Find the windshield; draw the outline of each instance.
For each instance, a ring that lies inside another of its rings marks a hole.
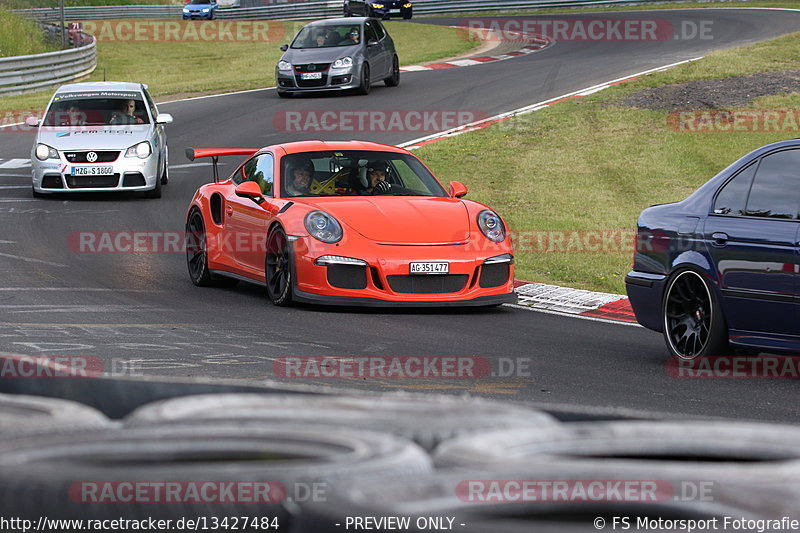
[[[211,4],[211,0],[189,0],[188,4],[191,5],[209,5]]]
[[[342,196],[365,195],[410,196],[446,196],[444,189],[422,163],[413,156],[399,153],[367,151],[332,151],[330,152],[312,152],[288,155],[282,159],[282,169],[283,196],[295,197],[300,196]]]
[[[139,93],[117,93],[112,96],[107,93],[83,93],[60,95],[56,96],[43,121],[43,126],[85,126],[149,124],[150,120],[144,103]]]
[[[361,29],[359,25],[347,24],[349,25],[333,24],[328,25],[310,25],[303,28],[297,35],[292,43],[291,48],[296,49],[319,48],[350,46],[361,43]]]

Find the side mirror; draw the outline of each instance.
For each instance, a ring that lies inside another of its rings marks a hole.
[[[30,116],[25,119],[25,124],[30,127],[38,127],[40,124],[39,118],[34,116]]]
[[[468,190],[466,186],[460,182],[456,181],[451,181],[449,185],[448,193],[450,197],[459,198],[463,197],[467,194]]]
[[[288,44],[284,44],[280,46],[280,50],[284,52],[286,52],[288,50],[289,46]]]
[[[235,190],[235,195],[242,197],[249,198],[259,205],[264,201],[264,198],[260,186],[255,182],[249,180],[238,185]]]
[[[377,40],[369,40],[367,43],[367,47],[377,46],[378,42]]]
[[[156,123],[159,124],[169,124],[173,122],[173,118],[171,114],[165,113],[159,113],[156,118]]]

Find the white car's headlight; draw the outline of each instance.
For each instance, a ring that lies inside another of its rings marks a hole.
[[[283,72],[292,70],[292,65],[288,61],[281,60],[278,64],[278,70]]]
[[[38,159],[43,161],[49,159],[58,159],[59,157],[58,151],[51,147],[47,145],[43,144],[38,144],[35,150],[35,154]]]
[[[477,221],[480,228],[484,235],[493,242],[502,242],[505,238],[505,229],[501,218],[497,214],[490,210],[483,210],[478,214]]]
[[[352,58],[348,56],[335,60],[331,68],[348,68],[352,67],[353,63]]]
[[[152,152],[150,144],[148,141],[143,141],[128,148],[125,154],[125,157],[137,157],[141,159],[147,158]]]
[[[340,241],[343,235],[343,231],[341,226],[335,218],[322,211],[316,210],[308,213],[305,218],[305,226],[310,235],[318,240],[327,243],[334,243]]]

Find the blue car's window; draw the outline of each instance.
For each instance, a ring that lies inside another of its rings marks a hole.
[[[746,214],[750,216],[791,219],[797,218],[800,205],[800,150],[787,150],[766,156],[761,161],[747,201]]]
[[[731,180],[727,182],[718,194],[715,202],[713,212],[717,214],[744,215],[748,195],[757,164],[753,163],[745,169],[740,172]]]
[[[360,25],[356,24],[340,25],[342,24],[319,24],[307,26],[301,29],[291,44],[292,49],[322,48],[348,46],[356,45],[361,43],[361,30]]]
[[[364,195],[410,196],[447,196],[446,192],[421,162],[413,156],[402,153],[349,151],[329,152],[310,152],[284,156],[281,162],[282,192],[283,197],[306,196],[341,196]],[[378,186],[378,181],[384,181],[385,185]]]
[[[95,93],[77,93],[61,94],[56,96],[43,121],[43,125],[52,127],[65,126],[131,125],[140,124],[149,124],[150,120],[145,104],[140,93],[119,93],[97,92]]]

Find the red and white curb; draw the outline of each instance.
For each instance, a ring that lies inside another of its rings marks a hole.
[[[703,57],[697,57],[641,72],[583,89],[534,104],[496,115],[485,119],[416,139],[401,144],[397,146],[412,150],[443,139],[485,128],[499,122],[540,110],[570,99],[587,96],[612,86],[636,79],[647,74],[663,71],[685,63],[696,61]]]
[[[506,32],[506,34],[513,33],[520,36],[520,40],[526,43],[522,48],[499,55],[482,56],[420,65],[412,65],[399,68],[401,72],[408,72],[434,70],[450,68],[465,67],[510,59],[546,49],[556,43],[553,40],[543,36],[532,34],[522,33]],[[467,31],[475,31],[467,28],[456,26],[452,26],[453,28],[460,29]],[[485,37],[482,41],[491,40]]]
[[[574,315],[583,318],[590,318],[603,321],[620,322],[636,325],[636,320],[628,299],[624,296],[610,293],[596,292],[579,289],[574,289],[541,283],[515,281],[515,291],[518,296],[518,303],[514,306],[532,310],[562,314]]]

